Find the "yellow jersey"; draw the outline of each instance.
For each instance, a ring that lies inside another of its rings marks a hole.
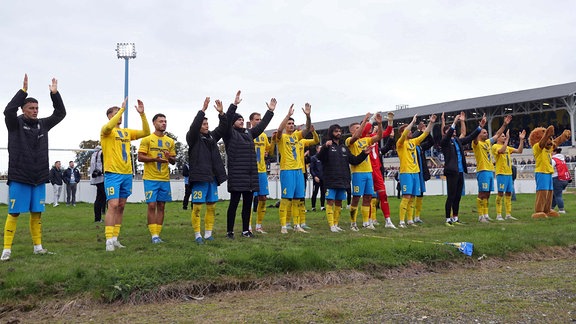
[[[152,158],[157,157],[161,157],[168,160],[169,156],[175,157],[176,155],[174,140],[166,135],[158,136],[153,133],[142,139],[138,152],[143,153]],[[169,163],[145,162],[144,165],[144,169],[143,180],[170,181],[170,174]],[[169,151],[168,156],[164,155],[164,151]]]
[[[503,154],[497,152],[502,148],[503,144],[494,144],[491,149],[496,162],[495,169],[497,175],[512,175],[512,167],[511,154],[514,150],[514,148],[508,146]]]
[[[400,162],[400,173],[419,173],[420,169],[418,160],[418,156],[417,147],[430,133],[426,131],[419,136],[415,138],[409,139],[407,138],[409,131],[408,129],[405,129],[400,137],[397,142],[396,148]]]
[[[345,140],[345,144],[349,149],[353,155],[357,155],[364,151],[365,148],[372,145],[372,137],[363,137],[357,140],[351,144],[351,136]],[[372,173],[372,166],[369,157],[366,157],[364,161],[357,165],[351,165],[351,173],[368,172]]]
[[[267,135],[262,132],[259,136],[254,139],[256,158],[258,170],[259,173],[267,172],[265,157],[267,151],[268,153],[272,146],[269,141]]]
[[[145,114],[141,114],[143,129],[141,130],[126,129],[115,127],[122,116],[125,108],[122,108],[101,129],[100,139],[103,153],[104,171],[120,174],[132,174],[131,141],[141,138],[150,134],[149,126]]]
[[[552,151],[552,148],[549,149],[545,148],[540,148],[540,143],[536,143],[532,148],[535,159],[536,164],[535,168],[535,172],[550,174],[554,174],[554,169],[552,165],[551,155]]]
[[[319,142],[319,137],[316,131],[312,131],[313,137],[313,139],[307,139],[303,138],[298,142],[297,147],[298,154],[301,160],[303,173],[306,173],[305,152],[304,152],[306,147],[318,144]]]
[[[492,145],[492,140],[490,138],[484,141],[472,142],[472,147],[476,161],[476,168],[477,172],[482,171],[494,171],[494,166],[493,164],[490,150]]]
[[[299,157],[298,150],[298,143],[302,138],[301,131],[296,131],[291,134],[282,133],[280,140],[277,143],[280,156],[280,170],[295,170],[302,169],[302,161]]]

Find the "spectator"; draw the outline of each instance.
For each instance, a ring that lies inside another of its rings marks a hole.
[[[69,161],[69,167],[64,172],[63,176],[63,180],[66,184],[66,194],[67,192],[66,201],[67,206],[73,205],[71,206],[76,206],[75,201],[76,203],[76,197],[77,185],[80,180],[80,172],[75,166],[73,161]]]
[[[102,157],[103,157],[101,146],[97,146],[91,156],[90,165],[91,176],[90,180],[90,184],[96,186],[96,197],[94,203],[94,222],[103,222],[102,218],[102,214],[105,214],[106,210],[106,197],[104,185],[103,161]]]
[[[59,205],[58,203],[62,190],[63,181],[63,177],[61,167],[61,163],[60,161],[56,161],[54,165],[50,171],[50,183],[52,184],[53,188],[53,192],[54,196],[53,200],[53,207],[57,207]]]

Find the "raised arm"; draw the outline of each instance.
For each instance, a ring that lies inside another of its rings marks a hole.
[[[508,145],[508,144],[510,137],[510,132],[509,129],[506,133],[504,142],[502,146],[498,151],[497,153],[499,154],[503,154],[506,153]]]
[[[227,136],[230,131],[230,129],[227,116],[224,112],[222,103],[220,100],[216,100],[215,103],[214,107],[215,109],[218,113],[219,123],[217,127],[211,132],[212,136],[217,143],[221,138]]]
[[[479,124],[479,125],[471,134],[461,139],[461,144],[464,145],[470,143],[475,140],[481,131],[484,127],[487,121],[485,114],[480,121]]]
[[[125,110],[125,106],[127,98],[125,98],[121,106],[121,107],[111,119],[102,127],[101,132],[103,135],[107,135],[111,133],[111,132],[116,126],[122,117],[123,114]]]
[[[504,118],[504,122],[501,126],[497,131],[495,135],[491,138],[492,143],[494,143],[497,139],[506,129],[508,125],[512,119],[512,115],[508,115]]]
[[[413,118],[411,121],[404,130],[399,138],[397,143],[397,147],[401,146],[407,138],[408,135],[410,131],[415,123],[417,119],[417,115],[416,113],[413,117]]]
[[[137,139],[150,135],[150,131],[149,124],[146,117],[144,110],[144,105],[142,101],[138,99],[137,101],[137,105],[135,107],[137,111],[140,115],[142,124],[142,130],[137,130],[132,138],[133,139]]]
[[[549,139],[553,136],[554,132],[554,127],[555,126],[551,125],[546,129],[546,131],[544,135],[539,142],[539,145],[541,149],[543,149],[545,148],[547,144]]]
[[[360,138],[361,138],[362,134],[362,132],[366,126],[366,124],[370,118],[371,114],[372,113],[368,112],[362,121],[360,126],[352,136],[349,141],[349,145],[351,145]]]
[[[25,74],[22,89],[19,90],[11,100],[6,107],[4,111],[5,121],[8,131],[18,130],[18,120],[17,118],[18,108],[21,107],[28,94],[27,95],[28,83],[28,79],[27,74]]]
[[[248,130],[251,134],[253,138],[255,138],[261,134],[266,128],[269,124],[274,114],[273,112],[274,112],[277,102],[275,98],[271,98],[271,99],[270,103],[266,103],[268,108],[267,112],[264,115],[261,121],[255,127]]]
[[[523,152],[524,142],[526,134],[526,132],[527,131],[523,130],[522,131],[519,135],[519,140],[520,142],[518,148],[513,150],[513,153],[521,153]]]
[[[287,114],[280,124],[277,130],[276,136],[275,140],[279,140],[282,138],[282,134],[290,117],[292,116],[294,112],[294,107],[293,109],[294,104],[291,104],[291,105]]]
[[[467,132],[466,123],[465,121],[466,117],[465,112],[462,111],[460,114],[460,126],[461,126],[459,138],[461,139],[465,137]]]
[[[201,110],[199,110],[190,127],[186,135],[186,140],[189,147],[191,148],[199,138],[201,129],[207,108],[210,102],[210,97],[206,97],[204,101],[203,106]]]
[[[310,133],[311,129],[311,119],[310,115],[311,111],[311,105],[308,103],[306,103],[304,108],[302,108],[302,109],[306,116],[306,127],[303,131],[302,129],[302,137],[306,137],[309,131]]]
[[[378,124],[378,129],[377,134],[371,137],[371,143],[375,143],[379,142],[383,135],[382,118],[382,116],[378,113],[376,113],[375,118],[375,120]]]

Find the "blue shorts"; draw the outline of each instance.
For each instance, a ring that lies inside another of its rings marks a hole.
[[[171,192],[170,181],[143,180],[146,203],[155,202],[168,202],[172,201]]]
[[[45,188],[45,184],[35,185],[26,184],[15,181],[10,181],[9,187],[8,208],[8,214],[16,214],[29,212],[40,213],[45,211],[45,205],[44,207],[46,193]]]
[[[305,190],[304,179],[303,174],[301,169],[296,170],[281,170],[280,173],[281,194],[281,198],[286,199],[299,199],[305,197]]]
[[[477,173],[478,191],[479,192],[490,192],[494,190],[494,175],[493,171],[484,170]]]
[[[346,200],[347,198],[347,194],[346,189],[341,189],[327,189],[326,191],[325,198],[328,200],[340,200],[338,201]]]
[[[107,200],[114,199],[124,198],[128,198],[131,194],[132,190],[132,174],[121,174],[106,172],[104,175],[104,183],[106,194]]]
[[[402,195],[407,195],[418,196],[422,194],[420,183],[420,177],[419,173],[400,173],[399,178],[401,186]]]
[[[373,181],[372,172],[356,172],[352,174],[352,196],[361,196],[368,195],[372,196],[374,193],[374,185]]]
[[[497,182],[497,191],[500,192],[510,193],[513,192],[513,184],[512,175],[498,175],[496,176]]]
[[[218,201],[218,186],[216,180],[211,182],[192,182],[192,203],[213,203]]]
[[[537,191],[546,190],[553,190],[553,183],[552,174],[536,172],[535,171],[536,189]]]
[[[255,195],[253,196],[265,196],[269,195],[268,180],[267,172],[260,172],[258,173],[259,185],[259,190],[253,194]]]

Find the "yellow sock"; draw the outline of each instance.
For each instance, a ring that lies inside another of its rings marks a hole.
[[[292,201],[283,198],[280,202],[279,209],[279,213],[280,223],[282,227],[286,226],[287,222],[287,214],[289,209],[291,209]]]
[[[371,211],[371,207],[370,205],[366,206],[362,205],[361,208],[363,225],[366,224],[368,224]]]
[[[215,204],[207,204],[206,206],[205,225],[205,231],[212,231],[213,229],[214,224],[215,220]]]
[[[496,198],[496,211],[497,215],[501,215],[502,209],[502,199],[503,197],[499,195],[497,195]]]
[[[287,208],[286,215],[286,222],[288,223],[292,223],[293,219],[293,211],[292,209],[295,203],[295,201],[291,200],[289,200],[290,202],[289,208]]]
[[[483,216],[484,215],[484,211],[483,200],[481,198],[477,198],[476,200],[477,210],[479,216]]]
[[[338,225],[339,224],[339,220],[341,215],[342,207],[340,206],[336,206],[335,204],[334,209],[334,225]]]
[[[119,237],[120,230],[121,226],[120,224],[115,224],[114,227],[113,237]]]
[[[483,199],[484,210],[484,214],[487,215],[489,214],[489,201],[486,197],[485,199]]]
[[[334,210],[332,205],[326,204],[326,215],[329,226],[332,227],[334,224]]]
[[[299,224],[305,224],[306,222],[306,213],[305,204],[303,200],[299,200],[299,211],[300,219]]]
[[[13,242],[17,225],[17,221],[18,217],[15,217],[9,214],[8,213],[7,218],[5,223],[4,234],[4,249],[11,249]]]
[[[114,235],[114,226],[105,226],[105,238],[107,239],[111,239]]]
[[[413,196],[409,199],[408,203],[406,215],[408,223],[413,221],[414,208],[415,202],[415,197]]]
[[[423,201],[423,196],[421,197],[416,197],[415,200],[415,204],[414,217],[416,218],[420,218],[421,214],[422,207]]]
[[[266,211],[266,201],[264,200],[260,201],[258,201],[257,212],[257,224],[262,224]]]
[[[371,201],[371,206],[370,204],[371,209],[370,210],[370,214],[369,218],[373,220],[374,222],[376,219],[376,210],[377,200],[376,198],[372,198]]]
[[[30,231],[32,238],[33,244],[36,245],[41,245],[42,235],[41,213],[33,212],[35,213],[31,213],[30,218]]]
[[[196,204],[198,203],[194,204],[193,204],[191,216],[191,222],[195,233],[199,233],[200,231],[200,213],[202,208],[202,204]]]
[[[292,200],[292,205],[291,207],[293,224],[295,225],[299,225],[300,223],[300,200],[296,199],[294,200]]]
[[[357,219],[358,207],[356,206],[351,206],[350,209],[350,214],[351,222],[354,223],[355,223]]]
[[[506,210],[506,215],[511,215],[512,207],[512,199],[511,195],[507,195],[505,196]]]
[[[158,235],[159,236],[162,230],[162,226],[164,226],[160,224],[156,224],[156,235]]]
[[[409,203],[409,199],[405,197],[402,197],[401,202],[399,208],[399,216],[400,222],[404,222],[406,216]]]
[[[152,236],[156,235],[156,224],[148,224],[148,228],[151,235]]]

